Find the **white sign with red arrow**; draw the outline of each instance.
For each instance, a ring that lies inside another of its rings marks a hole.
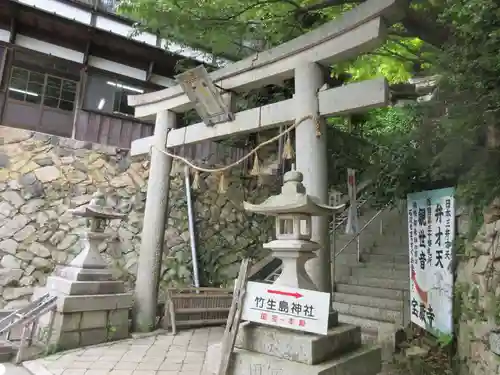
[[[298,289],[262,283],[252,282],[247,283],[243,307],[242,319],[258,323],[301,331],[326,335],[328,330],[328,322],[330,307],[330,294],[321,292],[302,289]]]

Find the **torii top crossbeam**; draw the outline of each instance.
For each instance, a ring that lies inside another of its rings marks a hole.
[[[226,90],[243,91],[282,81],[293,77],[295,66],[305,62],[317,63],[327,65],[351,58],[374,49],[385,41],[388,26],[401,18],[404,10],[400,0],[369,0],[338,18],[308,33],[272,49],[261,52],[211,73],[210,78],[220,87]],[[168,147],[198,142],[202,140],[221,138],[232,134],[262,130],[266,127],[278,126],[294,120],[285,116],[294,112],[287,109],[293,106],[292,101],[284,101],[274,105],[279,107],[272,110],[267,106],[237,113],[235,121],[208,128],[202,123],[171,131],[168,140]],[[320,93],[320,115],[338,115],[358,109],[360,110],[387,104],[388,90],[383,80],[349,85]],[[140,118],[154,115],[165,110],[181,113],[191,109],[192,105],[180,86],[179,85],[158,91],[128,97],[129,104],[135,107],[135,115]],[[152,142],[152,136],[135,141],[132,145],[131,155],[148,153]],[[349,103],[348,98],[360,99],[359,103]],[[261,121],[258,130],[254,124],[259,117]],[[266,120],[266,116],[279,116]]]

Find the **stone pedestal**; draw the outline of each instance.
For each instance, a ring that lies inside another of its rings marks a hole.
[[[129,312],[133,304],[133,293],[125,293],[123,282],[112,280],[111,274],[98,252],[91,251],[94,241],[102,241],[106,235],[102,233],[83,233],[81,240],[85,247],[69,266],[55,270],[55,275],[49,276],[47,280],[46,291],[58,296],[57,304],[51,341],[57,350],[69,349],[127,338],[129,334]]]
[[[337,325],[329,330],[327,335],[318,335],[265,326],[252,323],[244,323],[240,327],[234,351],[231,358],[228,375],[332,375],[337,374],[370,375],[378,374],[381,370],[381,350],[377,347],[367,347],[361,345],[361,331],[359,327],[343,324]],[[220,360],[220,344],[210,346],[207,356],[209,360],[207,369],[210,374],[216,374]]]
[[[46,287],[42,292],[48,292],[58,297],[50,343],[52,350],[56,351],[74,348],[127,338],[129,334],[129,313],[133,304],[133,293],[125,293],[123,282],[113,280],[112,275],[105,262],[98,251],[98,245],[103,241],[114,237],[112,233],[105,233],[105,223],[107,219],[123,217],[123,215],[112,212],[104,206],[104,197],[98,192],[88,206],[80,209],[71,211],[74,215],[88,217],[90,226],[89,231],[80,234],[79,244],[82,250],[76,258],[67,266],[56,269],[55,274],[48,277]],[[50,323],[47,318],[40,325],[39,335],[47,334],[47,329]]]
[[[329,311],[326,335],[320,335],[248,322],[240,326],[235,345],[235,349],[231,355],[227,375],[377,375],[381,370],[381,348],[361,346],[361,331],[359,327],[338,323],[338,315],[326,302],[326,306],[321,305],[315,306],[315,310]],[[329,215],[339,210],[341,207],[330,207],[320,203],[319,199],[307,195],[302,180],[302,173],[294,171],[284,174],[284,183],[280,194],[271,197],[259,205],[255,205],[245,202],[244,206],[247,211],[276,217],[276,240],[263,245],[273,251],[273,255],[283,261],[283,271],[279,278],[273,283],[273,287],[288,287],[306,291],[317,290],[316,286],[304,269],[305,262],[314,257],[314,251],[322,247],[316,242],[310,240],[313,232],[312,217]],[[209,348],[207,369],[209,373],[218,374],[222,356],[221,345],[215,345]],[[249,302],[245,299],[244,304]]]

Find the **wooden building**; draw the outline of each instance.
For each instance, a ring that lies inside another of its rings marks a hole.
[[[114,7],[117,0],[2,0],[0,6],[0,124],[81,140],[111,145],[123,148],[130,148],[131,141],[153,134],[154,123],[133,118],[134,109],[127,105],[127,95],[160,89],[172,85],[176,64],[181,60],[188,59],[196,63],[219,65],[225,63],[206,54],[171,43],[151,33],[133,34],[133,22],[115,14]]]

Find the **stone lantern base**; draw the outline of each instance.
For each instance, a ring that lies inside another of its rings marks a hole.
[[[40,294],[48,292],[58,297],[50,343],[53,351],[58,351],[127,338],[129,334],[129,312],[133,304],[133,293],[125,293],[123,281],[113,281],[111,273],[107,268],[99,253],[93,250],[93,246],[86,246],[69,266],[57,269],[54,275],[48,277],[46,287],[36,293]],[[46,334],[49,323],[49,318],[46,314],[40,322],[39,336]],[[86,233],[86,237],[91,236],[91,233]]]
[[[344,324],[337,324],[329,330],[327,335],[319,335],[266,326],[247,322],[240,326],[234,350],[227,375],[332,375],[336,374],[377,375],[381,370],[381,349],[377,347],[369,347],[361,345],[361,331],[360,327]],[[209,374],[217,374],[221,356],[219,343],[210,347],[207,354]]]

